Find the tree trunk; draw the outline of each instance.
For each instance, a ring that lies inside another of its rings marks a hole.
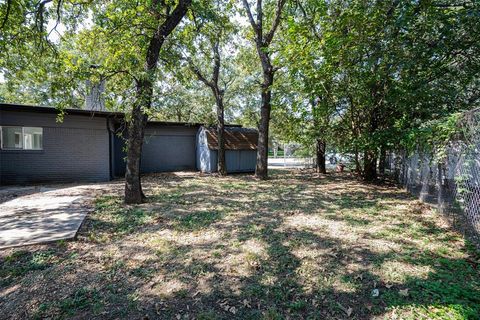
[[[377,156],[378,150],[372,150],[372,147],[367,147],[364,150],[364,162],[363,179],[366,181],[375,181],[377,178]],[[368,132],[370,136],[374,135],[378,127],[379,122],[378,119],[379,109],[377,105],[370,111],[369,120],[369,125]],[[373,101],[378,101],[377,95],[378,97],[377,91],[378,85],[375,85],[372,90]]]
[[[322,139],[317,139],[316,144],[316,171],[319,173],[326,174],[326,153],[325,155],[326,148],[326,144],[324,140]]]
[[[377,174],[376,167],[377,167],[376,163],[377,161],[376,152],[372,151],[365,151],[364,156],[364,164],[363,177],[365,181],[375,181],[377,178]]]
[[[223,176],[227,175],[227,172],[225,156],[225,140],[224,135],[225,131],[224,126],[224,111],[223,98],[220,94],[217,99],[217,125],[218,147],[218,160],[217,169],[220,175]]]
[[[380,175],[380,176],[384,177],[385,173],[386,161],[386,149],[383,147],[381,147],[380,152],[379,162],[378,167],[378,171]]]
[[[144,131],[147,120],[147,116],[142,109],[151,105],[152,83],[146,79],[145,81],[137,83],[136,105],[134,107],[132,111],[132,118],[128,126],[127,153],[127,157],[125,181],[125,203],[140,203],[146,198],[142,191],[141,182],[140,164],[144,135]]]
[[[281,20],[281,16],[286,0],[277,0],[276,10],[272,20],[272,23],[269,31],[265,33],[263,27],[263,13],[262,0],[257,0],[256,13],[256,19],[253,17],[248,0],[243,0],[243,4],[247,14],[248,19],[252,27],[255,34],[255,42],[257,53],[261,63],[263,74],[263,81],[262,85],[260,118],[259,129],[259,134],[257,146],[257,155],[255,175],[258,179],[265,180],[268,176],[268,147],[269,125],[271,109],[271,101],[272,91],[271,87],[273,83],[275,70],[272,65],[269,54],[269,47]]]
[[[361,167],[359,159],[359,153],[357,149],[355,149],[354,159],[355,163],[355,168],[356,174],[360,176],[362,173]]]
[[[227,175],[227,172],[225,156],[225,136],[224,113],[224,89],[220,89],[219,82],[221,65],[220,44],[220,39],[216,38],[212,45],[214,56],[214,61],[213,72],[211,80],[207,79],[197,66],[195,66],[191,60],[189,61],[191,69],[198,79],[211,89],[216,101],[217,123],[217,137],[218,141],[217,160],[217,170],[220,175],[223,176]]]
[[[255,175],[259,179],[263,180],[268,178],[268,148],[269,126],[270,117],[271,109],[271,86],[273,83],[273,72],[272,71],[268,72],[264,72],[264,81],[262,85],[262,103],[260,113],[261,117],[259,127],[259,132],[257,148],[257,155]],[[271,67],[268,69],[271,70]]]
[[[167,36],[172,32],[182,19],[191,3],[191,0],[180,0],[174,10],[166,17],[164,22],[160,24],[150,39],[144,66],[144,73],[141,78],[136,83],[136,95],[131,119],[128,125],[127,158],[125,181],[125,204],[141,203],[145,198],[141,185],[140,165],[144,134],[145,127],[147,122],[147,116],[146,112],[151,106],[153,91],[153,84],[155,80],[157,66],[160,50]],[[154,14],[158,15],[159,4],[153,5]]]

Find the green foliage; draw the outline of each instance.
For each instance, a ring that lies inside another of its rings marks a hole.
[[[437,0],[425,1],[301,0],[288,2],[282,15],[282,21],[273,41],[267,50],[274,66],[278,67],[273,87],[271,143],[296,141],[311,149],[317,139],[325,139],[329,147],[348,154],[378,153],[382,149],[416,149],[419,145],[441,157],[447,141],[457,134],[459,114],[479,106],[480,5],[478,1],[452,2]],[[102,2],[56,1],[43,7],[39,1],[4,1],[0,6],[0,70],[5,82],[0,84],[0,101],[50,105],[60,108],[82,106],[86,92],[85,81],[107,80],[105,98],[108,109],[130,112],[135,96],[135,82],[149,76],[143,70],[149,40],[163,16],[153,14],[151,1],[110,0]],[[262,79],[252,31],[240,3],[226,0],[216,1],[196,0],[184,21],[164,44],[152,96],[152,110],[148,110],[149,116],[162,120],[215,122],[214,100],[209,89],[197,81],[188,65],[193,64],[205,74],[211,75],[213,62],[211,43],[220,40],[222,55],[221,82],[225,87],[226,120],[254,127],[258,126],[260,101],[258,91]],[[264,1],[264,29],[268,30],[275,14],[276,1]],[[162,10],[175,3],[168,1]]]
[[[425,151],[434,152],[435,157],[438,159],[443,159],[446,155],[447,148],[456,135],[460,133],[462,114],[460,113],[453,113],[443,118],[427,121],[418,128],[414,128],[409,131],[407,139],[405,139],[404,145],[408,151],[414,152],[420,147]]]
[[[283,34],[281,53],[285,65],[283,89],[277,99],[280,107],[275,116],[279,118],[278,126],[285,126],[283,136],[310,146],[317,137],[324,137],[339,150],[348,153],[371,151],[377,154],[381,149],[414,148],[420,144],[427,146],[443,144],[454,134],[459,112],[479,106],[478,87],[480,66],[475,58],[480,52],[478,29],[480,22],[478,14],[479,4],[474,2],[450,5],[439,1],[422,2],[411,1],[312,1],[299,1],[295,12]]]

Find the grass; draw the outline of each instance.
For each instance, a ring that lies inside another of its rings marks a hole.
[[[0,283],[2,286],[10,284],[19,278],[20,278],[33,271],[38,271],[48,269],[52,264],[58,263],[59,259],[52,250],[49,249],[32,252],[20,249],[15,251],[14,251],[9,255],[5,256],[0,267]]]
[[[206,228],[221,218],[221,213],[214,211],[201,211],[197,212],[178,217],[177,222],[176,229],[180,231],[189,231],[198,230]]]
[[[247,175],[236,175],[223,178],[193,174],[150,175],[144,179],[144,187],[149,197],[149,202],[136,206],[125,206],[121,200],[121,190],[112,190],[110,194],[96,199],[93,212],[87,218],[76,241],[5,250],[0,253],[0,313],[14,318],[91,319],[148,318],[155,319],[480,319],[480,253],[449,227],[439,214],[393,186],[363,184],[346,175],[328,175],[320,178],[311,172],[274,171],[270,180],[258,181]],[[371,295],[378,289],[378,296]]]

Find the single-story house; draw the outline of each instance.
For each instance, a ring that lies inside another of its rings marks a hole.
[[[66,109],[62,123],[56,121],[58,112],[55,108],[14,104],[0,104],[0,185],[52,182],[106,181],[125,175],[125,138],[128,134],[124,121],[124,114],[119,112],[97,111],[78,109]],[[146,128],[141,163],[142,173],[181,171],[185,170],[211,172],[217,170],[214,162],[215,146],[213,142],[216,136],[215,130],[198,123],[148,121]],[[258,136],[256,130],[243,128],[237,125],[227,125],[226,129],[227,143],[227,172],[253,172],[255,168],[255,153]],[[209,153],[208,168],[198,156],[200,147],[204,150],[204,141],[200,140],[201,132],[209,132],[210,142],[206,144]]]

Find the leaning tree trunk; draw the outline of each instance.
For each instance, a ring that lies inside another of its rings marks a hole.
[[[158,27],[150,39],[146,56],[144,67],[144,73],[141,78],[136,83],[136,95],[132,113],[132,117],[128,126],[127,155],[127,159],[125,179],[125,203],[129,204],[136,203],[141,203],[145,197],[142,191],[140,169],[140,165],[144,134],[145,127],[147,122],[147,116],[146,112],[151,106],[153,91],[153,85],[155,78],[157,65],[161,48],[166,38],[175,28],[186,14],[192,0],[179,0],[178,4]],[[153,14],[158,15],[159,2],[154,1]]]
[[[255,175],[258,178],[262,180],[267,179],[268,175],[268,148],[269,126],[270,117],[271,109],[271,98],[272,94],[271,90],[271,86],[273,83],[273,72],[264,72],[264,82],[262,85],[262,96],[261,94],[262,101],[260,113],[259,134],[258,138],[257,151],[257,157]]]
[[[140,203],[146,198],[142,190],[140,176],[140,166],[145,127],[147,122],[147,116],[142,109],[150,106],[152,90],[152,83],[146,79],[145,81],[137,83],[137,102],[132,111],[132,118],[128,126],[127,155],[127,159],[125,181],[125,203]]]
[[[226,163],[225,156],[225,134],[224,115],[224,111],[223,98],[220,94],[217,98],[217,125],[218,147],[218,159],[217,170],[221,176],[225,176],[227,173]]]
[[[326,153],[325,155],[326,148],[326,144],[324,140],[322,139],[317,139],[316,144],[316,171],[319,173],[326,174]]]

